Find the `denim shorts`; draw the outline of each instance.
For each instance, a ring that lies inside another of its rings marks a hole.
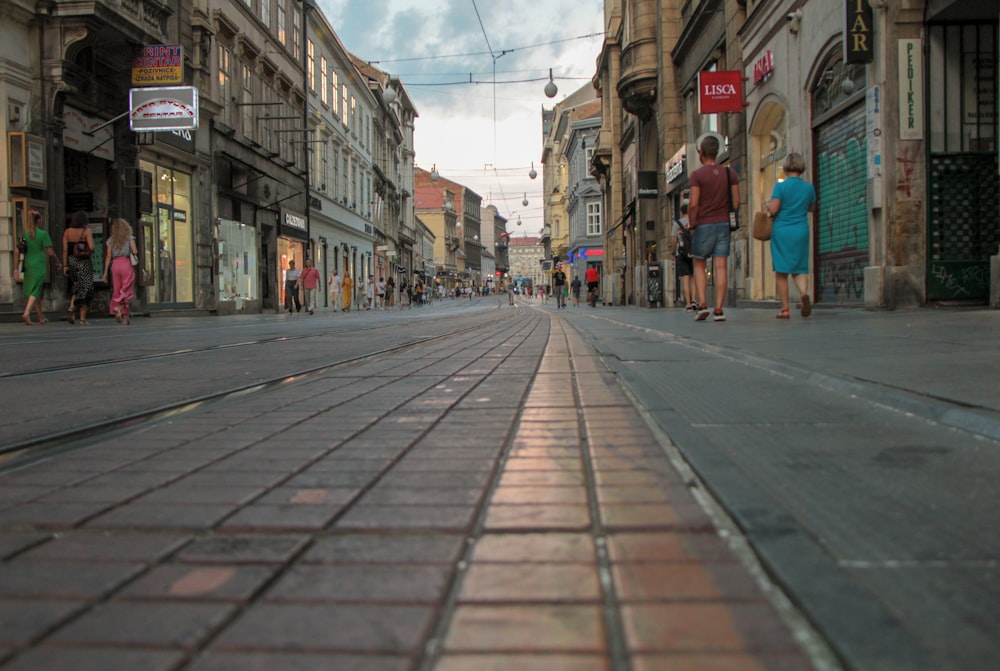
[[[700,224],[694,229],[692,245],[692,256],[697,259],[705,259],[711,257],[728,257],[730,250],[730,242],[731,234],[728,221],[719,223],[707,224]]]

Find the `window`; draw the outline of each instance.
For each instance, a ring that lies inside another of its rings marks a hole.
[[[269,28],[271,25],[271,4],[270,0],[259,0],[259,16],[263,24]]]
[[[297,61],[301,56],[302,30],[300,13],[293,11],[292,14],[292,57]]]
[[[590,236],[601,235],[601,204],[599,201],[587,203],[587,235]]]
[[[347,84],[341,84],[341,118],[346,128],[349,122],[348,117],[349,113],[348,100],[348,91]]]
[[[340,189],[342,203],[346,204],[349,193],[349,189],[348,189],[350,169],[349,158],[346,151],[342,156],[342,185]]]
[[[334,115],[339,117],[339,82],[337,72],[331,68],[330,73],[331,99],[331,108]]]
[[[242,69],[242,91],[241,102],[244,103],[242,118],[242,130],[245,137],[253,140],[254,130],[253,119],[255,107],[251,104],[254,100],[253,72],[248,64],[243,64]]]
[[[223,119],[226,124],[230,126],[234,126],[233,117],[233,111],[234,109],[231,77],[232,73],[231,66],[231,53],[230,48],[220,42],[218,50],[218,70],[219,94],[222,100],[223,108]]]
[[[307,75],[309,88],[314,92],[316,91],[315,66],[315,47],[312,40],[307,40]]]
[[[350,128],[353,133],[357,136],[357,131],[356,127],[357,123],[356,102],[355,96],[351,95],[350,100]]]
[[[275,130],[273,123],[269,122],[264,111],[269,108],[257,108],[258,112],[255,112],[256,122],[256,136],[258,141],[266,150],[273,150],[273,130]],[[273,101],[277,99],[272,83],[261,78],[260,85],[261,95],[265,101]]]
[[[702,132],[706,132],[710,131],[715,132],[720,132],[720,123],[718,114],[707,114],[701,116],[702,120]],[[716,72],[718,69],[718,63],[713,63],[706,69],[710,72]],[[722,150],[720,147],[720,153]]]
[[[339,164],[339,153],[335,146],[330,158],[329,163],[332,173],[329,177],[329,189],[327,192],[335,198],[338,196],[340,175]]]
[[[328,148],[327,142],[316,142],[317,151],[315,153],[317,160],[314,169],[315,175],[313,178],[313,183],[317,191],[327,192]]]
[[[287,48],[286,19],[286,4],[287,0],[277,0],[277,36],[278,40],[283,46]]]
[[[348,196],[349,204],[352,208],[357,206],[358,181],[357,176],[358,169],[355,161],[351,161],[351,185],[350,192]]]
[[[320,56],[320,93],[321,101],[324,106],[329,104],[329,94],[328,75],[327,60],[325,56]]]

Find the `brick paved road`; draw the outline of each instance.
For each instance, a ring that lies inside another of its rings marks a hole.
[[[808,631],[790,627],[728,544],[609,371],[564,320],[534,311],[513,311],[505,324],[474,338],[439,342],[312,375],[128,431],[0,477],[0,658],[3,669],[208,670],[248,669],[489,670],[813,669],[798,643]]]

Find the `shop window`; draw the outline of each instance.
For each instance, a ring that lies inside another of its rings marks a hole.
[[[237,311],[242,309],[244,301],[255,301],[260,299],[258,288],[257,233],[255,229],[240,222],[228,220],[220,220],[218,231],[218,253],[219,261],[218,272],[219,300],[225,302],[235,302]]]
[[[139,240],[145,250],[155,250],[155,263],[149,265],[149,277],[144,278],[144,283],[149,282],[148,301],[152,304],[177,303],[194,303],[194,263],[193,216],[191,196],[191,174],[143,161],[140,169],[154,174],[153,185],[155,203],[155,212],[143,216],[141,228],[144,236],[151,236],[153,240]]]

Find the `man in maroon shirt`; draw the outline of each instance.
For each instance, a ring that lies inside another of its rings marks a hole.
[[[718,139],[710,135],[702,140],[698,152],[702,166],[692,173],[690,179],[691,190],[688,213],[690,225],[693,229],[692,252],[696,300],[699,308],[696,314],[696,321],[704,321],[711,313],[715,321],[725,321],[723,310],[728,282],[727,269],[731,233],[729,227],[730,195],[733,209],[739,208],[739,190],[738,177],[730,170],[716,163],[719,149]],[[707,282],[706,265],[708,256],[713,258],[713,282],[715,289],[715,312],[710,311],[706,302],[706,288]]]

